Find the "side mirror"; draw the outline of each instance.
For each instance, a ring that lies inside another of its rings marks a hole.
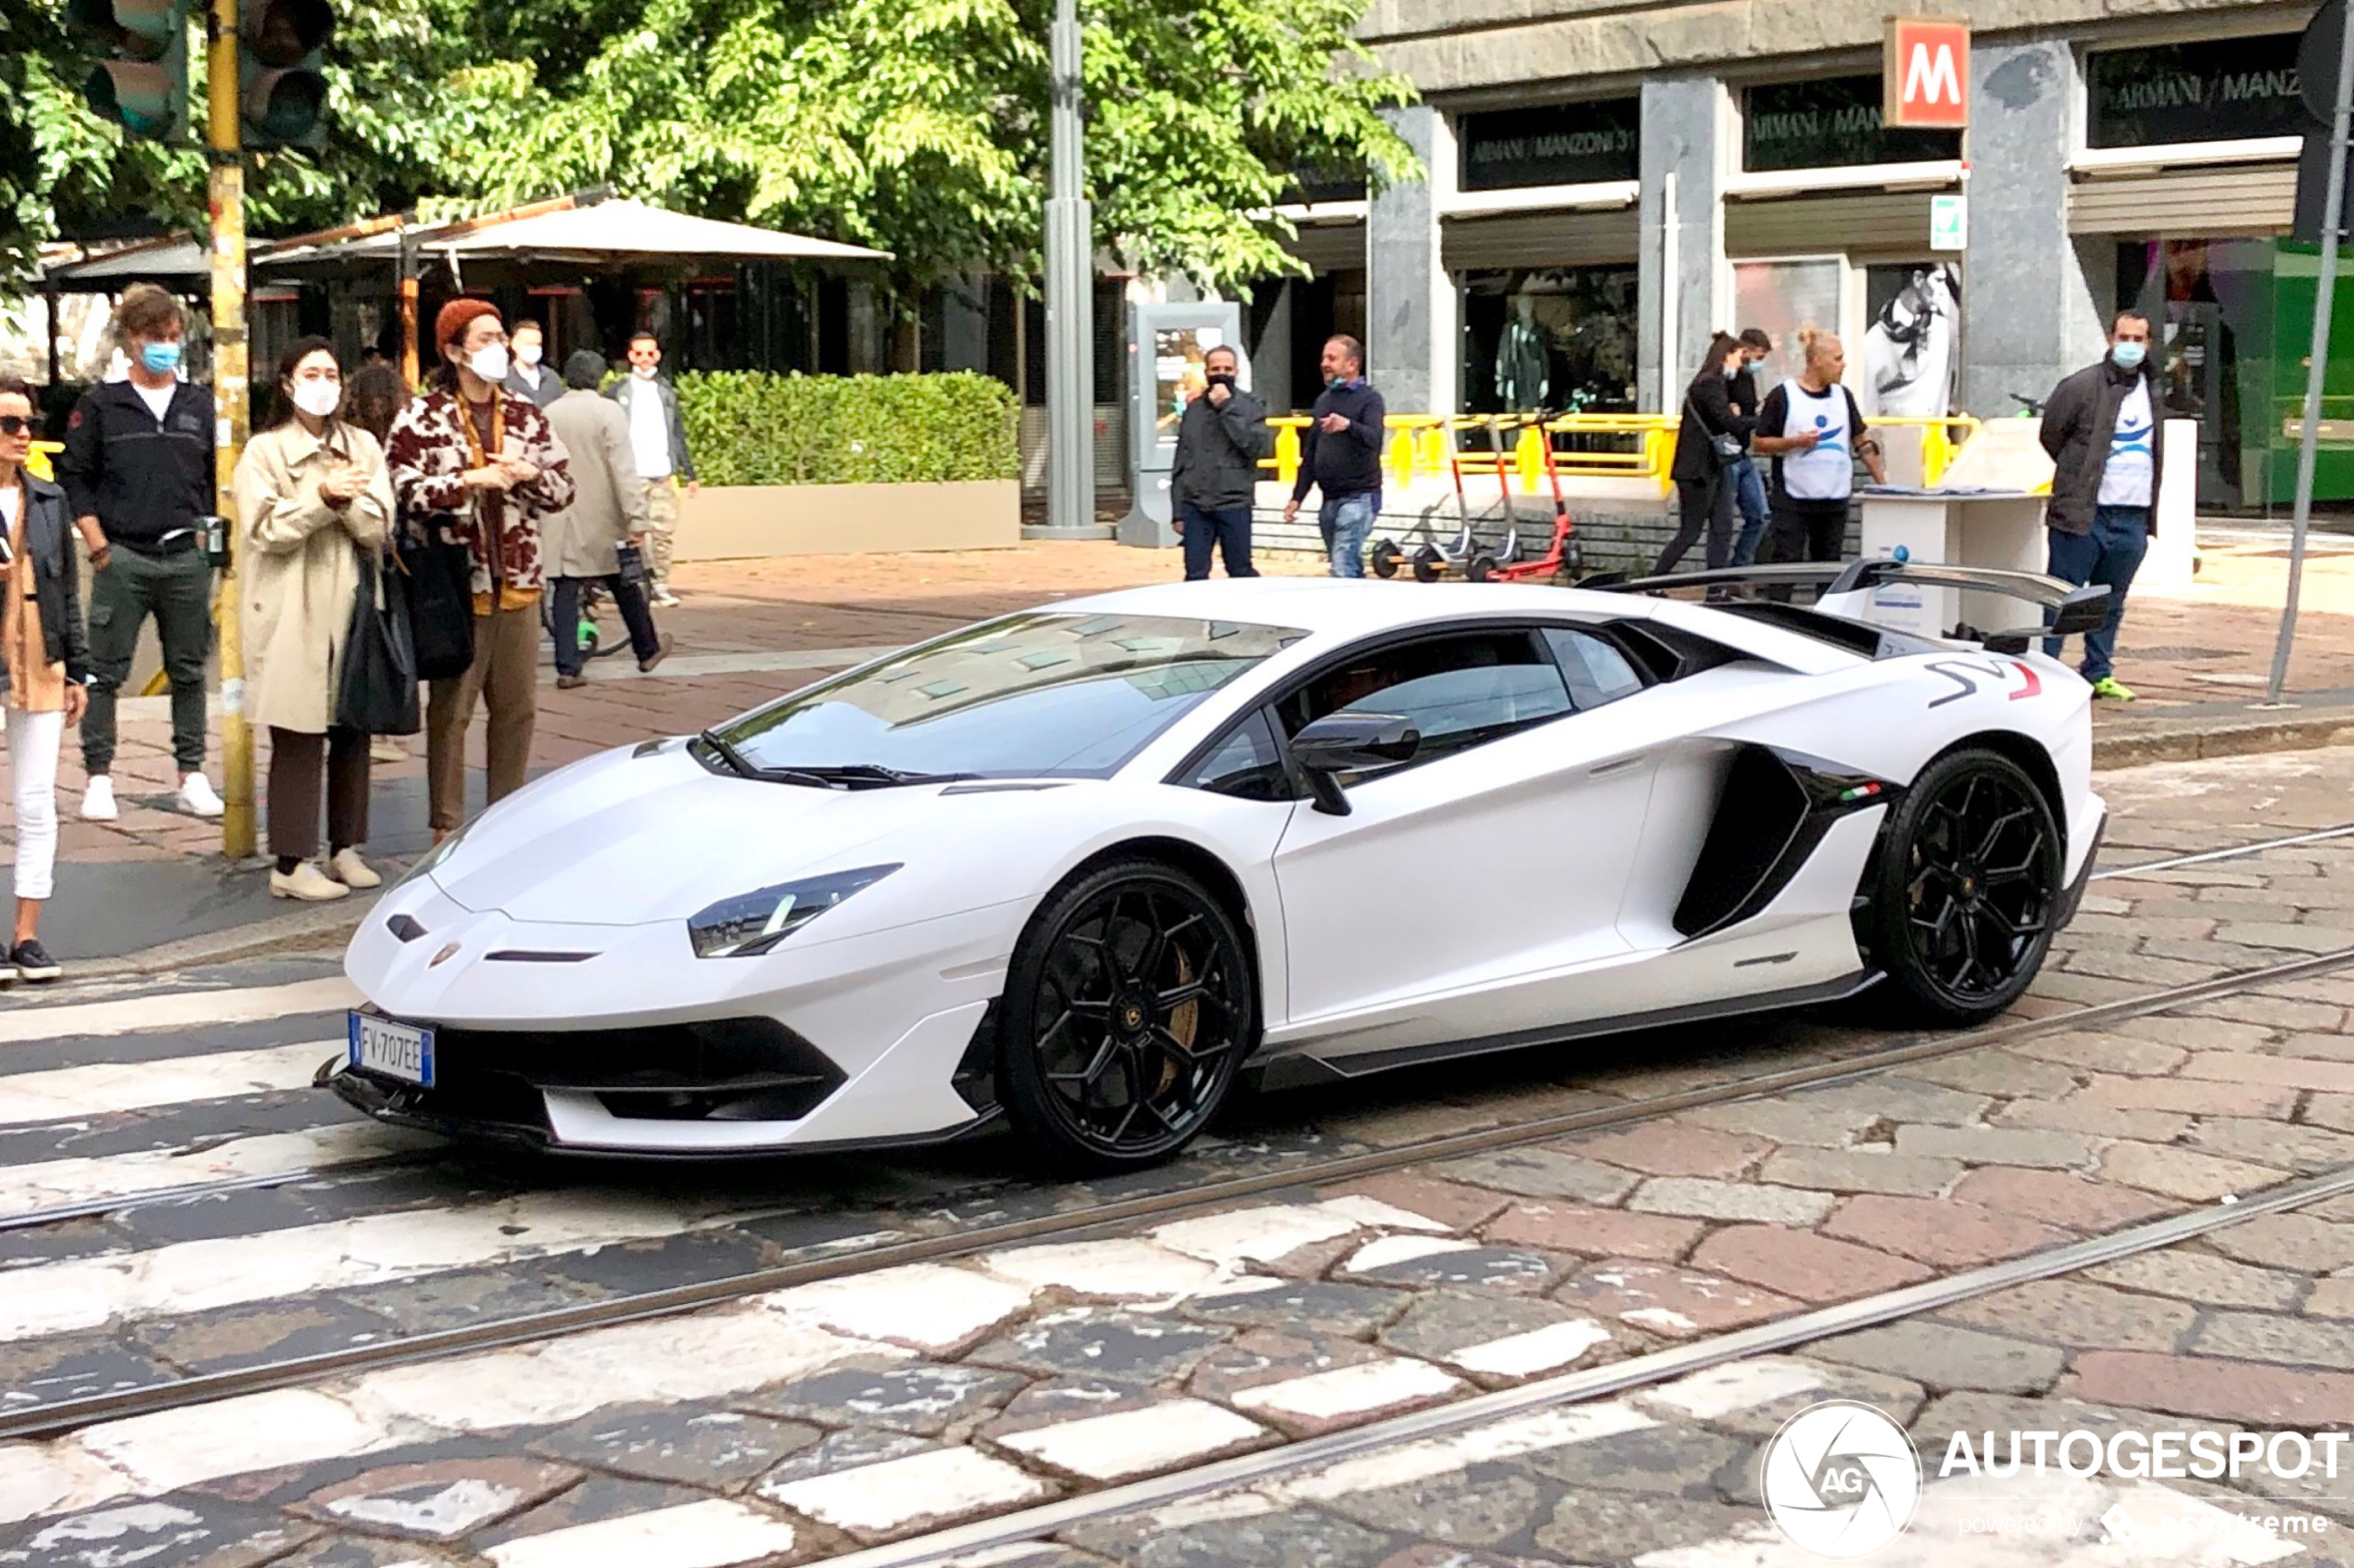
[[[2099,629],[2106,622],[2110,589],[2106,585],[2090,585],[2072,589],[2057,608],[2047,634],[2055,636],[2080,635]]]
[[[1410,721],[1400,716],[1360,713],[1340,713],[1311,722],[1291,739],[1291,755],[1305,772],[1318,811],[1344,816],[1350,809],[1337,780],[1338,774],[1410,761],[1419,749],[1421,735]]]

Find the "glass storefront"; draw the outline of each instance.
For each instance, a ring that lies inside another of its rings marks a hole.
[[[1476,271],[1459,274],[1462,323],[1462,408],[1466,412],[1631,412],[1637,406],[1638,267],[1623,266]]]
[[[2309,125],[2300,100],[2297,60],[2299,34],[2284,33],[2126,49],[2091,51],[2086,57],[2086,145],[2097,149],[2150,146],[2303,133]]]
[[[1959,158],[1961,133],[1953,131],[1886,128],[1882,123],[1883,78],[1873,74],[1763,84],[1747,89],[1743,120],[1743,169],[1752,171],[1773,171]]]
[[[2149,315],[2161,344],[2161,381],[2167,418],[2195,419],[2200,424],[2197,502],[2202,511],[2284,513],[2293,505],[2307,356],[2317,294],[2318,251],[2314,246],[2265,238],[2162,238],[2120,242],[2117,297]],[[2341,272],[2334,313],[2314,495],[2324,503],[2354,501],[2354,277]]]
[[[1961,268],[1955,261],[1925,261],[1868,265],[1863,268],[1866,320],[1860,355],[1850,351],[1850,375],[1867,416],[1928,418],[1952,413],[1957,392],[1962,352]]]

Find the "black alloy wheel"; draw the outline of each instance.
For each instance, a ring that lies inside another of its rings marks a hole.
[[[2050,804],[2033,780],[2014,762],[1992,750],[1969,749],[1949,753],[1930,765],[1898,805],[1884,841],[1874,895],[1877,958],[1914,1013],[1939,1022],[1975,1022],[1995,1016],[2015,1003],[2035,978],[2048,950],[2062,895],[2063,838]]]
[[[1383,538],[1375,541],[1372,548],[1369,560],[1372,569],[1376,575],[1384,579],[1395,577],[1404,555],[1398,545],[1390,539]]]
[[[999,1036],[1002,1095],[1013,1123],[1052,1164],[1101,1170],[1143,1168],[1173,1156],[1202,1131],[1225,1099],[1243,1057],[1257,1042],[1256,987],[1247,949],[1234,917],[1197,879],[1165,863],[1131,859],[1088,873],[1050,897],[1023,937],[1010,970]]]

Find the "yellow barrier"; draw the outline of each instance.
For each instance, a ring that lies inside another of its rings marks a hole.
[[[36,441],[32,445],[30,458],[26,466],[36,477],[54,482],[55,476],[48,456],[65,449],[60,443]]]
[[[1915,416],[1867,417],[1867,427],[1917,428],[1922,431],[1923,484],[1934,487],[1958,451],[1981,427],[1981,421],[1969,415],[1953,415],[1944,417]],[[1963,433],[1957,441],[1953,434],[1958,429]]]
[[[1679,420],[1676,414],[1573,413],[1550,417],[1528,414],[1468,415],[1390,414],[1385,424],[1390,434],[1384,461],[1390,476],[1402,485],[1423,476],[1505,474],[1517,478],[1524,493],[1536,494],[1546,477],[1549,447],[1553,473],[1562,478],[1649,479],[1667,492]],[[1945,417],[1891,417],[1867,419],[1867,425],[1922,429],[1924,483],[1934,486],[1981,423],[1975,417],[1958,414]],[[1285,484],[1296,482],[1301,460],[1301,433],[1312,422],[1305,416],[1279,416],[1266,422],[1276,432],[1273,456],[1259,462]],[[1554,436],[1626,437],[1632,449],[1562,450]],[[1469,431],[1486,432],[1493,446],[1463,449],[1458,437]]]

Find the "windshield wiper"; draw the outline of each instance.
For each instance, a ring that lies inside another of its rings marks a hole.
[[[832,781],[806,770],[765,768],[752,763],[730,742],[713,729],[706,729],[698,736],[729,769],[740,777],[759,780],[829,789],[833,787]]]
[[[845,764],[805,766],[796,770],[827,782],[883,787],[923,785],[966,781],[980,778],[981,775],[970,772],[928,772],[903,770],[874,764]]]

